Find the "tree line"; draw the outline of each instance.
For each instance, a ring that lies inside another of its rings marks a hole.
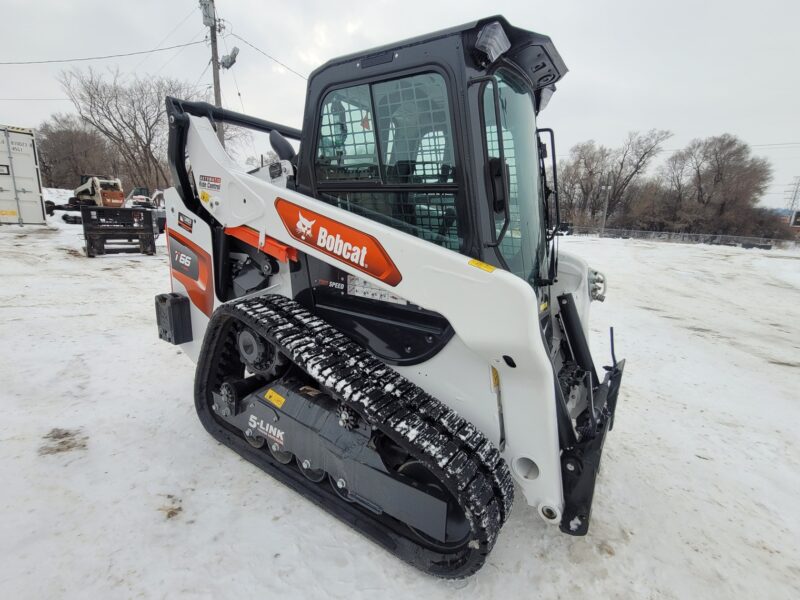
[[[781,217],[773,211],[757,205],[771,181],[771,166],[766,159],[754,156],[749,145],[732,135],[726,134],[693,140],[686,147],[674,152],[650,175],[649,170],[663,150],[663,144],[673,136],[669,131],[653,130],[644,133],[631,132],[620,147],[612,148],[589,141],[575,145],[558,165],[558,185],[562,219],[579,226],[602,226],[604,218],[606,227],[655,231],[720,234],[788,239],[794,236]]]
[[[70,189],[77,187],[81,174],[97,174],[120,177],[126,190],[143,185],[151,190],[166,188],[169,184],[169,173],[166,157],[168,130],[166,115],[165,97],[169,95],[189,100],[202,99],[195,87],[177,79],[165,77],[125,77],[117,71],[103,73],[90,69],[85,71],[75,70],[62,73],[60,77],[61,86],[74,106],[76,113],[53,115],[38,127],[39,151],[44,186]]]

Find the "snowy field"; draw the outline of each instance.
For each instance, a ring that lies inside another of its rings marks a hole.
[[[192,399],[193,365],[175,348],[157,340],[152,296],[169,289],[166,256],[115,255],[89,259],[82,257],[80,228],[52,220],[53,227],[0,227],[0,598],[382,598],[796,598],[800,597],[800,454],[796,436],[800,419],[800,253],[636,241],[563,238],[561,249],[582,255],[609,277],[607,303],[593,305],[592,342],[599,363],[607,356],[606,327],[616,324],[618,356],[628,358],[615,428],[608,439],[588,537],[572,538],[545,524],[519,501],[483,571],[465,582],[440,582],[411,569],[271,479],[208,437],[195,416]]]

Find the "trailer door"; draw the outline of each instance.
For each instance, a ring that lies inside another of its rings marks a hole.
[[[0,224],[46,224],[38,161],[33,130],[0,125]]]

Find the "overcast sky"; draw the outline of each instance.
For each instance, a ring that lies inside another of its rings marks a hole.
[[[800,3],[796,0],[669,0],[550,0],[434,2],[430,0],[372,0],[368,2],[217,0],[217,12],[227,22],[226,34],[235,33],[305,75],[331,57],[376,46],[494,14],[504,14],[512,24],[551,36],[570,70],[539,121],[556,130],[559,154],[565,154],[574,143],[589,139],[611,146],[619,144],[629,130],[670,129],[675,135],[666,145],[667,151],[682,147],[693,138],[731,132],[754,146],[754,152],[771,160],[775,174],[764,204],[783,207],[785,188],[800,171],[800,33]],[[4,0],[0,27],[0,61],[43,60],[130,52],[202,40],[205,32],[195,0],[137,0],[123,3],[104,0]],[[54,112],[72,110],[56,79],[60,70],[72,66],[118,67],[125,73],[169,75],[206,86],[211,82],[208,46],[203,44],[148,55],[69,65],[0,66],[0,123],[34,127]],[[248,114],[300,127],[306,83],[240,41],[228,36],[221,45],[222,55],[236,44],[241,50],[233,70],[222,74],[223,105],[241,111],[236,84]]]

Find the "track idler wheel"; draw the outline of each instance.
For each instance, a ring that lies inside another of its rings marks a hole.
[[[268,448],[270,453],[275,460],[283,465],[287,465],[291,462],[294,457],[290,451],[286,451],[280,450],[279,444],[272,442]]]
[[[258,450],[264,446],[266,440],[260,436],[255,436],[247,432],[251,430],[249,430],[245,432],[245,438],[250,445]]]
[[[302,474],[309,480],[315,483],[319,483],[325,478],[326,474],[323,469],[313,469],[311,463],[306,459],[301,459],[297,456],[296,460],[298,467]]]
[[[337,478],[329,474],[328,477],[331,486],[334,492],[341,498],[347,502],[355,502],[350,496],[349,490],[345,481],[343,478]]]

